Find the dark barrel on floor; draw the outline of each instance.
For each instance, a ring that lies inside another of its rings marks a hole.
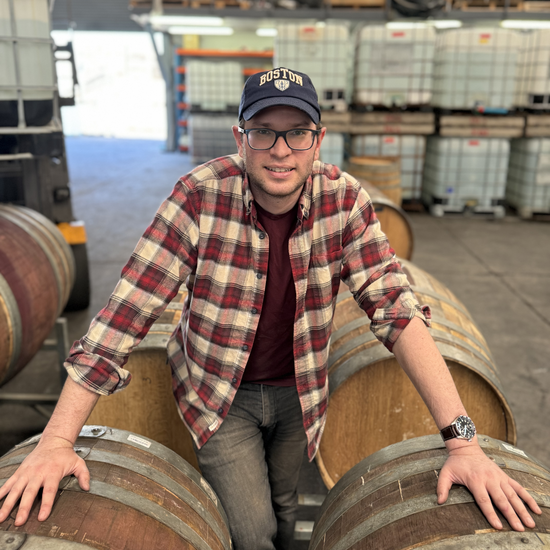
[[[438,474],[448,456],[440,435],[432,435],[401,442],[385,448],[363,460],[353,468],[330,490],[320,511],[311,539],[309,550],[460,550],[486,550],[496,548],[515,550],[523,548],[543,549],[550,545],[550,470],[523,451],[509,444],[483,435],[478,436],[483,451],[510,476],[524,486],[533,496],[543,511],[542,516],[532,514],[537,527],[521,532],[513,531],[503,516],[499,515],[504,527],[500,532],[491,527],[467,489],[461,486],[453,485],[446,504],[438,506],[436,492]]]
[[[407,215],[401,207],[390,199],[376,187],[364,180],[359,179],[359,181],[370,197],[376,214],[380,222],[381,226],[397,256],[409,260],[411,259],[414,245],[414,237],[411,224]]]
[[[176,452],[197,469],[198,465],[190,435],[179,414],[172,391],[171,367],[167,363],[167,354],[166,345],[181,316],[183,303],[187,296],[187,289],[183,287],[175,298],[152,326],[146,337],[132,353],[125,367],[132,373],[132,379],[127,388],[112,395],[100,397],[88,420],[91,424],[108,424],[115,428],[126,430],[146,436]]]
[[[0,205],[0,385],[8,381],[28,363],[40,348],[67,302],[75,277],[74,259],[69,246],[56,226],[38,212],[24,207],[5,205]]]
[[[229,550],[231,545],[226,516],[216,495],[204,478],[176,453],[150,439],[126,431],[100,426],[84,426],[74,448],[85,461],[91,475],[90,492],[81,491],[75,477],[63,478],[50,517],[42,523],[37,520],[39,502],[35,504],[27,522],[21,527],[14,527],[15,512],[0,525],[0,535],[6,532],[16,537],[26,534],[25,544],[34,549],[35,536],[68,540],[88,548],[116,550]],[[35,448],[40,436],[36,436],[15,447],[0,459],[0,485],[13,474],[25,457]],[[35,546],[43,549],[51,546]]]
[[[393,355],[371,333],[369,320],[345,287],[338,297],[334,318],[329,361],[329,381],[330,397],[325,428],[316,460],[323,480],[329,489],[350,469],[364,458],[393,443],[439,432],[426,406]],[[430,332],[450,371],[466,409],[481,433],[512,443],[516,442],[516,430],[513,416],[502,389],[497,369],[486,342],[465,306],[440,282],[410,262],[400,260],[420,304],[430,305],[432,312],[432,326]]]

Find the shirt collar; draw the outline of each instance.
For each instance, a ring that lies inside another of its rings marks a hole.
[[[311,203],[311,197],[313,184],[312,179],[312,175],[310,175],[304,185],[302,192],[298,201],[299,206],[297,216],[298,220],[302,223],[304,219],[308,220]],[[243,204],[246,215],[252,215],[256,217],[255,209],[253,204],[254,198],[250,186],[247,173],[243,170],[243,177],[242,192]]]

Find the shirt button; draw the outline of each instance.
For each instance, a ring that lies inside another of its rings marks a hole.
[[[259,235],[259,237],[261,240],[265,239],[265,235],[266,237],[265,233],[261,232]]]
[[[260,279],[262,278],[262,274],[261,273],[257,273],[256,277],[258,278],[256,279]]]
[[[219,407],[221,408],[218,408],[218,413],[221,414],[223,413],[223,408]]]
[[[245,351],[249,350],[248,349],[248,344],[247,346],[246,344],[242,346],[242,350]]]
[[[232,383],[235,384],[237,383],[237,378],[235,377],[232,378]]]
[[[251,310],[253,314],[256,314],[258,312],[257,308],[252,308],[252,310]]]

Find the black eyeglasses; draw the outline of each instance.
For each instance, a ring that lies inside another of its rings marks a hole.
[[[246,135],[250,148],[257,150],[269,150],[274,146],[279,137],[283,137],[288,147],[293,150],[302,151],[309,150],[313,145],[315,138],[320,132],[319,130],[304,129],[298,128],[280,132],[265,128],[244,129],[239,127],[239,132]]]

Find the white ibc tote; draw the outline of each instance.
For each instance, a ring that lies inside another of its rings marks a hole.
[[[411,105],[428,104],[431,100],[434,54],[436,35],[433,28],[399,29],[389,29],[384,26],[365,26],[359,33],[357,46],[354,89],[354,102],[358,104],[379,105]]]
[[[215,158],[235,153],[237,153],[237,148],[232,131],[232,126],[236,124],[236,115],[220,114],[193,114],[189,115],[188,120],[189,142],[189,150],[193,163],[203,163]]]
[[[437,107],[451,109],[471,109],[477,106],[493,108],[511,109],[513,105],[517,70],[517,63],[521,42],[521,35],[516,30],[471,28],[444,31],[438,37],[435,54],[434,81],[432,104]]]
[[[228,61],[220,62],[215,62],[196,60],[191,60],[186,63],[185,81],[186,87],[186,101],[191,108],[196,107],[206,111],[223,111],[230,107],[238,108],[243,87],[242,66],[237,62]]]
[[[401,184],[403,200],[418,200],[421,196],[422,178],[425,153],[426,137],[418,135],[359,135],[351,137],[352,156],[380,156],[399,157],[401,168]]]
[[[517,85],[516,90],[515,105],[521,107],[528,107],[532,109],[550,109],[550,30],[539,30],[524,34],[519,56]]]
[[[340,133],[327,132],[325,135],[320,148],[320,159],[322,162],[335,165],[342,169],[344,158],[344,136]]]
[[[348,91],[348,76],[351,72],[351,47],[349,41],[349,32],[347,26],[343,25],[329,24],[325,26],[296,24],[285,24],[277,27],[278,32],[274,45],[274,67],[283,67],[305,73],[310,77],[317,91],[320,105],[324,107],[333,107],[338,110],[343,110],[347,109]]]
[[[430,136],[427,141],[422,192],[422,201],[430,207],[431,214],[442,216],[444,212],[461,211],[468,206],[475,211],[488,211],[500,216],[504,215],[504,201],[510,146],[509,140],[493,138],[474,139],[470,138],[453,138]]]
[[[534,213],[550,213],[550,139],[533,138],[512,139],[506,191],[506,199],[509,204],[518,210],[521,217],[530,217]]]
[[[0,113],[17,112],[17,100],[24,101],[27,124],[32,125],[38,120],[43,118],[38,111],[33,109],[33,102],[53,101],[56,89],[48,4],[48,0],[0,0]],[[50,114],[47,119],[37,123],[41,125],[48,123],[53,113],[51,105],[45,107]],[[10,125],[16,126],[18,122],[16,118]],[[38,110],[44,107],[34,103]],[[21,111],[19,111],[19,124],[21,125]],[[5,120],[0,126],[6,126]]]

